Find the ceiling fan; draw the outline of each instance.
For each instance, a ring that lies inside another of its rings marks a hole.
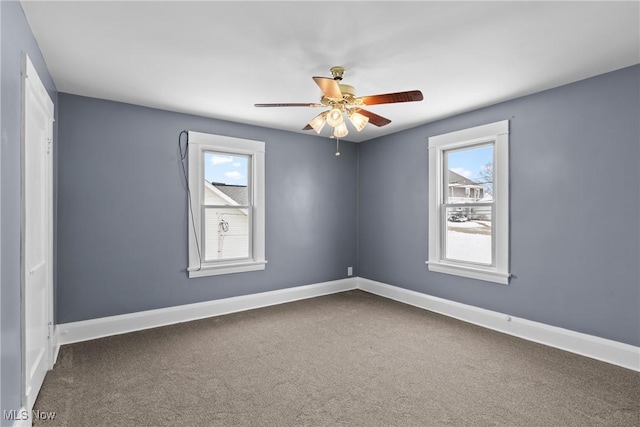
[[[417,90],[356,97],[354,87],[341,83],[346,68],[337,66],[330,69],[333,78],[323,77],[313,77],[314,82],[320,87],[323,94],[319,103],[283,103],[255,104],[255,107],[328,107],[329,109],[315,116],[302,130],[314,130],[319,134],[325,125],[327,123],[334,128],[332,137],[341,138],[349,134],[344,118],[345,113],[357,131],[361,131],[369,123],[379,127],[389,124],[392,121],[365,109],[361,107],[382,104],[420,101],[424,99],[422,92]]]

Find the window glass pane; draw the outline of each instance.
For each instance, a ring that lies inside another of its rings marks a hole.
[[[205,261],[213,261],[237,259],[249,258],[250,254],[249,245],[249,234],[250,226],[249,209],[245,208],[204,208],[204,249]]]
[[[443,190],[444,198],[444,203],[462,203],[489,202],[493,201],[493,144],[476,146],[464,149],[446,151],[444,155],[445,169],[447,173],[443,180],[445,186]]]
[[[210,205],[240,205],[245,206],[250,205],[250,168],[251,158],[250,156],[208,151],[204,153],[205,189],[205,204]],[[208,187],[213,187],[210,191],[206,191]]]
[[[447,259],[491,265],[493,263],[492,256],[492,206],[485,207],[448,207],[445,209],[446,219],[446,228],[445,255]]]

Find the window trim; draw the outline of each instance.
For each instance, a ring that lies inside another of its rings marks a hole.
[[[511,275],[509,271],[509,172],[508,167],[509,121],[505,120],[435,136],[428,138],[429,165],[429,221],[428,270],[508,285]],[[443,252],[444,244],[443,228],[444,174],[444,155],[445,151],[478,145],[489,142],[494,144],[494,172],[493,193],[495,208],[493,222],[494,241],[493,248],[495,252],[494,265],[486,266],[460,261],[447,260]]]
[[[188,272],[189,278],[263,270],[267,262],[265,258],[265,142],[190,131],[188,131],[188,175],[190,196],[187,203],[191,203],[188,214]],[[247,155],[251,157],[251,168],[250,172],[251,188],[250,192],[252,216],[249,245],[252,250],[251,258],[210,262],[204,262],[203,243],[202,208],[204,204],[204,154],[211,151],[242,155]]]

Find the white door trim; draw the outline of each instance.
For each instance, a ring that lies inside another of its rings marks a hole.
[[[26,340],[26,324],[27,308],[25,287],[28,275],[26,261],[26,244],[25,240],[26,220],[26,192],[25,179],[26,152],[27,96],[27,90],[33,91],[45,113],[47,117],[46,131],[47,145],[47,151],[50,155],[45,156],[45,171],[47,183],[45,198],[46,208],[45,253],[47,266],[45,271],[46,279],[45,301],[46,309],[43,318],[46,323],[48,338],[45,350],[46,366],[48,370],[52,368],[53,360],[52,331],[53,333],[53,159],[53,135],[54,105],[27,54],[23,52],[22,57],[22,100],[21,123],[21,330],[22,352],[22,405],[30,414],[41,384],[36,385],[38,389],[31,393],[27,393],[31,385],[27,382],[29,367],[27,367]]]

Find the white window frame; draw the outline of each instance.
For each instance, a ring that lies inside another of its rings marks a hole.
[[[508,285],[510,276],[509,267],[509,155],[508,151],[509,139],[509,120],[497,122],[440,135],[429,137],[428,141],[429,155],[429,239],[428,270]],[[494,157],[493,161],[494,169],[493,196],[494,210],[492,219],[493,247],[494,256],[492,265],[484,266],[469,262],[446,259],[444,251],[446,220],[442,207],[445,201],[444,186],[445,179],[444,162],[445,151],[456,149],[461,149],[487,143],[493,144]]]
[[[243,272],[264,270],[266,262],[265,255],[265,147],[264,142],[189,131],[188,136],[188,180],[190,196],[188,201],[191,205],[188,212],[189,260],[188,273],[190,278]],[[233,260],[225,260],[205,263],[203,249],[203,227],[204,219],[202,214],[205,194],[204,158],[205,152],[213,152],[251,156],[251,164],[250,177],[251,183],[250,200],[252,220],[250,230],[249,245],[251,252],[249,259]]]

